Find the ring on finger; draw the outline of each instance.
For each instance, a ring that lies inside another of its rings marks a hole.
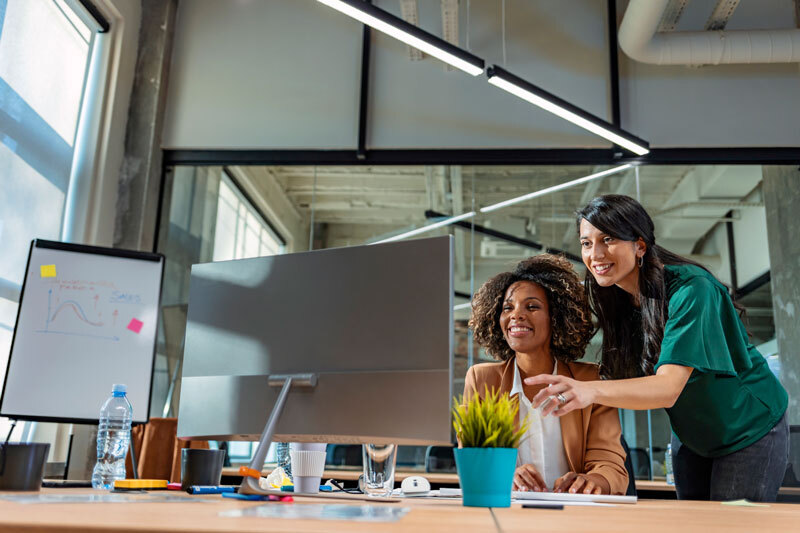
[[[556,396],[557,399],[560,405],[562,405],[562,406],[567,403],[567,399],[562,393],[558,393]]]

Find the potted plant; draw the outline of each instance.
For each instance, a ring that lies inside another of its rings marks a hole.
[[[453,410],[453,424],[460,446],[454,451],[463,499],[463,505],[479,507],[509,507],[518,446],[529,425],[527,419],[516,428],[516,421],[519,410],[518,400],[493,389],[490,391],[487,386],[483,398],[476,392],[468,402],[456,400]]]

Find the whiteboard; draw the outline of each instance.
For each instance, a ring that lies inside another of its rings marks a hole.
[[[110,396],[112,384],[126,383],[135,423],[146,423],[148,418],[164,259],[163,255],[35,240],[31,246],[0,404],[0,416],[27,420],[97,423],[102,404]]]

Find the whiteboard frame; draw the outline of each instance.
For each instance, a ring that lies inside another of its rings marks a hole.
[[[0,416],[15,420],[79,424],[90,424],[97,425],[100,417],[91,419],[27,415],[10,413],[3,411],[3,405],[8,377],[14,350],[18,323],[24,300],[25,289],[34,248],[42,248],[79,253],[110,256],[146,261],[159,262],[161,267],[157,307],[157,316],[161,316],[161,302],[165,265],[165,256],[159,253],[145,252],[67,243],[38,239],[34,239],[31,243],[22,285],[6,370],[0,395]],[[157,320],[151,359],[151,365],[149,391],[147,400],[146,419],[142,420],[132,420],[135,425],[149,422],[150,409],[152,400],[153,376],[155,365],[160,320]]]

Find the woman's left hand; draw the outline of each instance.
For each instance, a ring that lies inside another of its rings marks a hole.
[[[559,375],[541,374],[524,380],[525,385],[549,385],[535,395],[532,401],[532,407],[537,408],[549,398],[554,397],[542,411],[542,417],[551,414],[558,416],[562,416],[576,409],[582,409],[594,403],[595,391],[590,382],[582,382]],[[560,402],[558,397],[560,393],[565,400],[564,404]]]
[[[603,494],[603,484],[596,474],[577,474],[573,472],[569,472],[555,481],[554,485],[553,492],[558,493],[563,493],[567,492],[571,493],[594,494]]]

